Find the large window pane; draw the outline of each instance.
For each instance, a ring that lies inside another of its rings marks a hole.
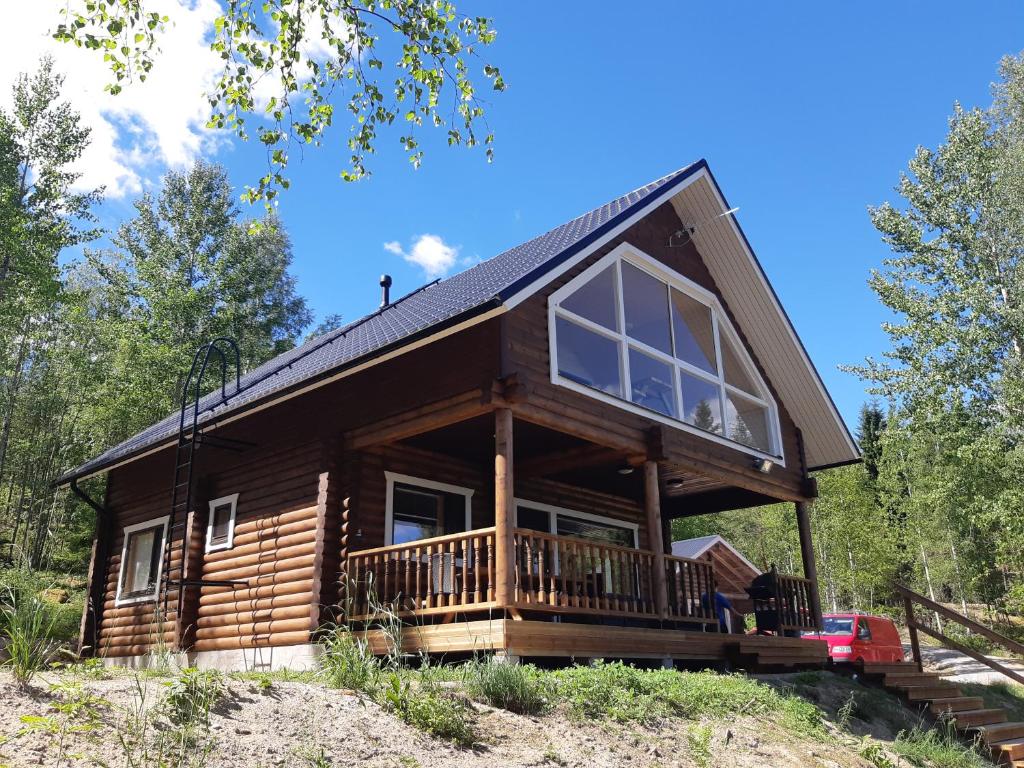
[[[631,547],[635,546],[634,532],[630,529],[600,522],[584,520],[559,514],[556,522],[558,535],[580,538],[610,544]]]
[[[727,395],[726,405],[727,435],[730,439],[740,443],[766,452],[770,451],[767,408],[739,396]]]
[[[123,578],[120,598],[130,598],[151,596],[156,592],[158,572],[163,551],[163,525],[159,525],[130,532],[125,550],[125,562],[123,568]]]
[[[393,520],[392,543],[401,544],[427,538],[463,532],[466,530],[465,509],[466,497],[460,494],[395,483],[392,502]]]
[[[675,391],[672,376],[672,367],[634,349],[630,349],[629,358],[631,390],[631,398],[635,403],[670,416],[676,416]]]
[[[615,296],[615,268],[612,264],[586,283],[561,302],[561,306],[572,312],[611,330],[617,330],[617,314]]]
[[[671,344],[667,296],[668,286],[656,278],[624,261],[622,265],[623,297],[626,335],[671,355]]]
[[[753,394],[758,394],[758,389],[751,378],[747,373],[745,366],[741,363],[741,357],[725,333],[721,333],[720,338],[725,381],[743,391]]]
[[[622,397],[622,390],[619,363],[619,343],[592,332],[561,317],[556,319],[557,348],[557,362],[560,375],[582,384]]]
[[[683,420],[706,431],[722,434],[720,398],[720,389],[718,384],[705,381],[680,371],[683,405]]]
[[[717,373],[717,368],[711,312],[709,307],[680,291],[672,289],[672,318],[676,357],[697,367],[712,373]]]

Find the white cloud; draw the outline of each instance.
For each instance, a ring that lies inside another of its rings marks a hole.
[[[425,233],[414,240],[409,251],[405,251],[398,241],[390,241],[383,244],[384,249],[391,253],[402,256],[406,261],[421,268],[428,280],[447,275],[459,261],[458,254],[459,248],[445,243],[440,236]]]
[[[121,94],[113,97],[102,89],[113,78],[100,53],[53,41],[51,32],[63,17],[66,0],[35,0],[12,6],[13,25],[0,50],[0,106],[9,107],[11,86],[20,72],[34,72],[41,55],[52,54],[57,70],[65,76],[64,96],[81,115],[84,124],[92,129],[91,142],[77,169],[83,174],[77,185],[84,190],[104,185],[108,196],[117,197],[137,192],[167,168],[183,168],[200,156],[214,152],[219,136],[204,127],[210,109],[205,95],[214,82],[221,60],[208,48],[214,20],[221,10],[217,0],[164,0],[147,4],[146,9],[165,13],[172,20],[159,38],[160,51],[147,81],[127,84]]]

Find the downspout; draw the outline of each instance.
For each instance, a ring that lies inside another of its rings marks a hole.
[[[108,509],[94,500],[78,486],[76,477],[70,480],[70,488],[75,495],[93,509],[96,514],[96,524],[92,555],[88,577],[88,592],[81,619],[78,652],[81,657],[87,649],[91,649],[91,655],[97,654],[100,622],[108,567],[110,538],[108,529],[112,516]]]

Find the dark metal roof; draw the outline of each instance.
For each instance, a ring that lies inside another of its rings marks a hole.
[[[673,187],[706,166],[704,159],[641,187],[541,235],[447,279],[430,283],[353,323],[312,340],[273,359],[243,376],[236,392],[231,386],[225,400],[218,391],[202,399],[200,423],[204,424],[238,413],[269,399],[409,343],[495,307],[630,217],[648,197]],[[176,435],[179,417],[177,412],[58,478],[57,485],[94,473],[161,444]]]

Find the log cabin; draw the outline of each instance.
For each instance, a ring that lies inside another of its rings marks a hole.
[[[677,557],[692,560],[707,560],[713,569],[716,589],[728,599],[733,608],[743,615],[753,613],[753,603],[747,591],[762,572],[728,541],[720,535],[708,535],[695,538],[673,541],[671,547],[671,554]]]
[[[816,495],[812,470],[859,461],[858,450],[705,160],[658,179],[482,263],[392,300],[385,278],[380,309],[240,375],[230,339],[201,346],[179,412],[58,478],[94,508],[98,517],[81,632],[83,650],[120,664],[142,664],[158,650],[178,652],[187,663],[232,668],[294,667],[314,663],[318,630],[339,619],[360,630],[379,653],[388,640],[373,623],[384,605],[406,621],[405,650],[439,654],[494,653],[502,656],[716,661],[739,658],[769,663],[825,654],[824,645],[792,637],[821,623],[807,507]],[[802,548],[803,573],[778,575],[769,598],[778,614],[774,633],[748,639],[722,634],[711,601],[717,578],[712,562],[671,554],[670,520],[779,502],[792,503]],[[103,499],[92,499],[78,484],[101,474],[107,479]],[[220,370],[220,385],[207,394],[202,374]]]

